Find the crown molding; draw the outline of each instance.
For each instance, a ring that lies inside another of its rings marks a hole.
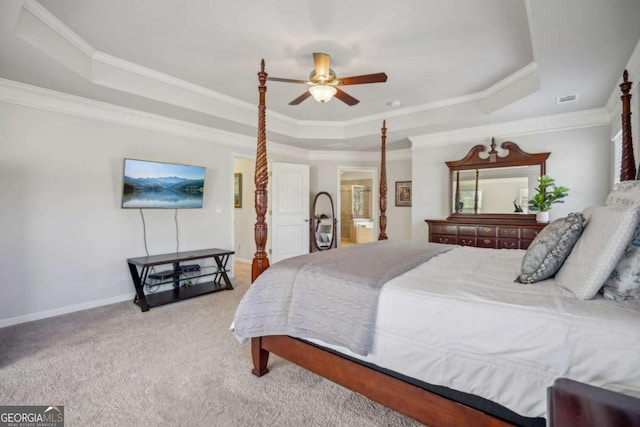
[[[180,79],[98,51],[54,16],[35,0],[24,0],[16,31],[16,35],[94,84],[152,99],[207,114],[214,111],[216,116],[243,125],[255,127],[257,106]],[[283,114],[267,110],[270,132],[299,139],[341,140],[378,134],[379,122],[385,119],[393,119],[395,130],[406,130],[425,125],[442,122],[443,117],[456,117],[455,111],[474,112],[478,114],[486,114],[537,90],[539,86],[539,71],[536,63],[532,63],[485,90],[472,94],[351,120],[330,122],[297,120]]]
[[[235,149],[244,149],[254,152],[256,145],[255,138],[145,112],[38,87],[0,78],[0,102],[28,107],[131,127],[174,135],[217,144],[231,146]],[[313,151],[271,141],[267,141],[268,151],[276,155],[303,161],[313,160],[358,161],[379,161],[379,152],[319,151]],[[387,151],[387,159],[392,161],[410,157],[410,149]]]
[[[305,162],[309,160],[309,155],[310,151],[306,149],[296,147],[271,141],[267,141],[267,151],[270,157],[275,154],[277,156],[283,156],[283,158],[292,159]],[[252,147],[255,152],[256,149],[256,142],[254,138]]]
[[[0,78],[0,101],[7,103],[29,107],[96,120],[147,130],[191,138],[197,140],[253,150],[255,149],[255,138],[167,117],[68,94]]]
[[[35,17],[52,30],[61,36],[65,40],[88,57],[92,57],[97,51],[88,43],[58,19],[40,4],[34,0],[24,0],[22,7],[29,12]]]
[[[92,57],[95,62],[100,63],[126,71],[131,73],[136,74],[151,80],[154,80],[207,97],[214,98],[222,102],[239,107],[248,109],[255,113],[258,111],[257,106],[220,93],[195,84],[131,62],[113,56],[96,50]]]
[[[376,152],[341,151],[311,151],[309,154],[309,159],[314,161],[355,162],[367,162],[380,161],[380,154]]]
[[[54,91],[0,78],[0,101],[13,104],[112,123],[120,125],[176,135],[202,141],[231,146],[237,149],[255,150],[255,138],[115,105]],[[388,161],[396,161],[410,159],[412,150],[450,144],[469,142],[489,135],[497,137],[511,137],[519,135],[566,130],[587,127],[609,125],[611,117],[607,109],[598,109],[503,123],[411,137],[412,149],[388,150],[386,156]],[[329,161],[378,162],[380,158],[378,152],[308,150],[268,141],[269,150],[275,154],[303,160]]]
[[[308,156],[309,160],[322,161],[334,161],[338,162],[342,161],[361,162],[380,162],[380,152],[378,151],[373,152],[343,151],[327,151],[313,150],[315,151],[310,151]],[[407,160],[411,159],[411,149],[402,149],[398,150],[386,151],[386,160],[389,162],[394,161]]]
[[[417,150],[425,148],[461,143],[465,143],[489,136],[496,137],[510,137],[583,128],[609,125],[611,120],[611,114],[604,108],[539,117],[529,119],[500,123],[431,134],[411,137],[409,139],[412,143],[412,150]]]
[[[218,117],[246,125],[255,126],[257,106],[149,68],[121,59],[97,50],[52,14],[35,0],[25,0],[15,30],[16,35],[46,55],[59,62],[85,79],[94,84],[152,99],[207,114],[214,110]],[[274,119],[281,120],[278,116],[274,115]]]

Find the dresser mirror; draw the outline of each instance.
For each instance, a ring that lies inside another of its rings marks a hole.
[[[494,139],[492,139],[489,152],[484,145],[475,145],[462,160],[446,162],[450,173],[450,220],[476,220],[483,221],[488,219],[503,220],[511,220],[521,222],[535,222],[535,214],[528,213],[528,201],[537,184],[538,178],[546,173],[546,160],[551,153],[537,153],[533,154],[522,151],[516,143],[509,141],[503,142],[500,146],[505,154],[498,153]]]
[[[317,251],[328,250],[335,246],[336,230],[337,220],[335,216],[335,209],[331,195],[327,192],[320,192],[315,196],[312,208],[313,216],[310,221],[311,229],[311,251]]]

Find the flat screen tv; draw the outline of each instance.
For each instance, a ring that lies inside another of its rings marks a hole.
[[[122,208],[163,208],[167,209],[186,208],[203,208],[203,193],[206,167],[204,167],[130,159],[124,159],[124,173],[122,197]]]

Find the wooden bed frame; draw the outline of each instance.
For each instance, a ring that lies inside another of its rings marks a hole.
[[[267,367],[269,354],[273,353],[323,377],[429,426],[465,427],[471,425],[479,427],[486,426],[508,426],[513,424],[407,382],[336,353],[288,336],[276,335],[251,338],[251,350],[254,367],[252,373],[259,377],[269,372]],[[255,205],[257,216],[255,227],[256,252],[252,265],[252,283],[269,265],[265,249],[267,237],[267,226],[265,222],[268,177],[267,166],[265,115],[266,80],[265,63],[262,59],[259,76],[259,93],[257,155],[255,174]],[[636,180],[636,170],[632,144],[630,115],[631,83],[625,70],[621,86],[623,147],[621,180]],[[380,240],[386,239],[386,165],[385,156],[386,122],[383,121],[381,150],[380,199]]]

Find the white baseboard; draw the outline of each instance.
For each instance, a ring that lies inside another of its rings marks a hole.
[[[135,294],[134,292],[113,297],[95,300],[79,304],[71,305],[55,309],[38,312],[14,317],[6,319],[0,319],[0,328],[2,328],[18,324],[57,316],[74,312],[111,304],[129,300],[133,301]]]
[[[0,328],[28,322],[57,316],[74,312],[93,308],[120,302],[125,301],[132,301],[135,296],[135,292],[130,293],[108,298],[100,299],[63,307],[55,309],[42,311],[0,320]],[[245,259],[234,257],[234,261],[251,264],[252,263],[251,259]]]

